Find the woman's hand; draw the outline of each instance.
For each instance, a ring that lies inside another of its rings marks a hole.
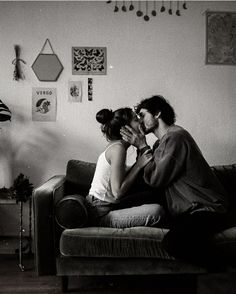
[[[151,150],[149,150],[145,151],[142,155],[141,154],[138,158],[136,162],[136,164],[140,169],[147,165],[147,163],[151,161],[152,157],[153,157],[152,154]]]

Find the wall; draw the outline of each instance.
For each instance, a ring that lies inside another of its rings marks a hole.
[[[205,65],[205,10],[224,11],[236,11],[236,3],[225,1],[193,1],[188,4],[188,10],[182,12],[182,17],[160,14],[146,23],[132,12],[113,14],[113,4],[107,4],[103,1],[34,2],[8,1],[0,3],[0,98],[8,105],[12,112],[12,122],[3,123],[1,145],[1,165],[4,169],[4,185],[10,186],[13,179],[21,172],[27,175],[36,186],[55,174],[63,174],[68,160],[72,158],[95,161],[106,143],[95,120],[95,113],[103,107],[115,109],[119,107],[136,105],[140,99],[158,93],[164,95],[177,110],[177,123],[188,129],[193,134],[209,164],[225,164],[235,162],[236,154],[236,139],[234,135],[236,127],[236,117],[235,88],[236,72],[234,66]],[[93,102],[87,99],[87,76],[72,75],[71,56],[71,46],[96,46],[107,47],[107,76],[92,76],[94,81],[94,93]],[[64,69],[57,82],[39,82],[31,68],[47,37],[49,38],[55,51],[63,65]],[[57,122],[36,122],[31,120],[32,87],[51,87],[57,89]],[[13,81],[14,44],[19,44],[22,50],[21,57],[28,63],[21,66],[25,75],[25,81]],[[83,81],[83,103],[68,103],[68,82],[71,80]],[[160,8],[160,1],[156,6]]]

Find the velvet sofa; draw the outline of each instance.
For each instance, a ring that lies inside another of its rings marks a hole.
[[[88,226],[88,216],[86,210],[86,204],[83,200],[88,192],[95,168],[95,164],[78,160],[68,161],[65,175],[56,175],[34,190],[33,195],[34,223],[35,257],[36,271],[38,275],[57,275],[61,277],[63,293],[67,291],[69,276],[120,275],[143,275],[166,274],[180,274],[185,273],[194,275],[206,273],[210,270],[181,260],[177,260],[164,251],[160,244],[168,228],[161,228],[139,227],[123,229],[92,227]],[[236,210],[236,164],[221,166],[212,166],[213,170],[228,192],[230,203],[229,217],[231,221],[230,227],[214,236],[214,251],[216,255],[216,259],[224,263],[220,270],[226,271],[235,269],[236,261],[236,224],[235,220]]]

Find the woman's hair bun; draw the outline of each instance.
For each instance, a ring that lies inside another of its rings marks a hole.
[[[96,119],[99,123],[103,124],[106,124],[111,121],[114,115],[114,112],[110,109],[103,109],[99,111],[96,115]]]

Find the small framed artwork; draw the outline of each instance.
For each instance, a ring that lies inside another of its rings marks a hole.
[[[82,81],[69,81],[68,88],[68,97],[69,97],[68,101],[71,102],[82,102]]]
[[[106,47],[72,47],[72,74],[75,75],[106,75],[107,71],[107,52]]]
[[[88,78],[88,101],[92,101],[93,99],[93,78]]]
[[[32,120],[35,121],[56,121],[57,101],[56,89],[54,88],[33,88],[32,91]]]
[[[206,64],[225,65],[236,65],[236,12],[215,12],[207,11],[206,14]]]

